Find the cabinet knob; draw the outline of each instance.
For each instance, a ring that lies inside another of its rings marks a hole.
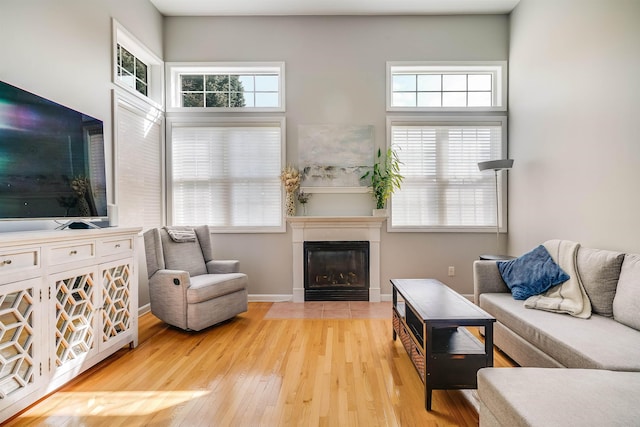
[[[12,260],[10,259],[5,259],[7,260],[3,260],[0,264],[0,266],[6,265],[10,265],[12,262]]]
[[[71,250],[70,253],[70,255],[75,255],[77,254],[77,250]]]
[[[120,244],[116,244],[115,247],[115,248],[119,248],[122,246]]]

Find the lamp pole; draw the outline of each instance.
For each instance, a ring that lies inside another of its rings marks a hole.
[[[498,173],[501,170],[510,169],[513,164],[513,159],[502,159],[500,160],[493,160],[481,162],[478,163],[478,167],[480,171],[489,170],[494,170],[495,192],[496,222],[496,255],[498,255],[500,250],[499,238],[500,218],[499,200]]]

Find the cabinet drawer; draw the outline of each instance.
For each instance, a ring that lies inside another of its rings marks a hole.
[[[0,252],[0,274],[7,273],[16,273],[25,270],[32,269],[36,269],[40,267],[40,248],[28,248],[16,250]]]
[[[100,255],[105,256],[119,254],[127,254],[132,252],[134,243],[133,238],[119,238],[121,239],[107,240],[102,241],[99,243],[100,247]]]
[[[87,242],[85,243],[53,247],[49,249],[49,260],[51,264],[56,264],[81,261],[91,259],[95,257],[95,242]]]

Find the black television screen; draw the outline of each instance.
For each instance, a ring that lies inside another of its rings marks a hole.
[[[0,82],[0,219],[41,219],[80,218],[84,219],[103,218],[107,216],[107,206],[103,122],[94,118],[3,82]]]

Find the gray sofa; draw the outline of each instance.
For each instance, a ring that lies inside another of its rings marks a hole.
[[[248,277],[239,271],[239,262],[235,260],[214,260],[210,231],[207,225],[195,227],[166,227],[148,230],[144,234],[145,251],[149,282],[150,304],[151,310],[154,315],[168,324],[187,330],[198,331],[229,319],[248,310]]]
[[[495,261],[475,261],[474,266],[474,296],[476,304],[495,317],[494,344],[522,367],[533,367],[537,369],[510,369],[488,368],[478,373],[478,390],[481,406],[480,425],[623,425],[630,418],[608,419],[609,423],[599,424],[591,412],[621,410],[626,414],[640,415],[638,410],[629,410],[640,390],[640,255],[581,247],[577,251],[576,268],[592,307],[592,316],[586,319],[524,307],[523,301],[514,300],[502,278]],[[563,411],[552,405],[546,407],[555,409],[540,410],[555,400],[563,403]],[[584,422],[576,422],[578,414],[584,417]]]

